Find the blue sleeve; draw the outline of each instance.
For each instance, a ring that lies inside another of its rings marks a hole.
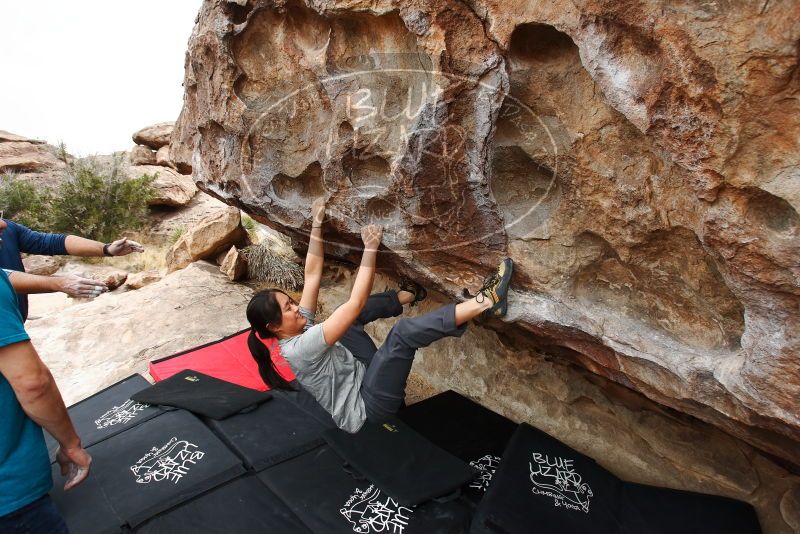
[[[67,236],[63,234],[52,234],[34,231],[20,224],[8,220],[8,225],[17,233],[20,252],[43,255],[66,255],[67,253],[65,242]]]
[[[0,271],[0,347],[21,341],[25,341],[30,339],[24,329],[21,315],[17,306],[16,295],[4,270]]]

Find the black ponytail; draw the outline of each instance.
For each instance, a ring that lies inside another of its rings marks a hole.
[[[275,338],[275,334],[267,328],[267,324],[280,325],[282,316],[282,312],[275,298],[275,292],[284,292],[275,288],[256,293],[248,304],[246,314],[251,327],[251,331],[248,337],[248,346],[253,357],[257,364],[260,376],[266,385],[273,389],[294,389],[290,383],[279,374],[271,357],[270,352],[260,339]]]

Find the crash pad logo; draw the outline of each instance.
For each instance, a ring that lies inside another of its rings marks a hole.
[[[149,405],[137,402],[129,399],[119,406],[115,406],[95,421],[95,424],[98,430],[117,425],[124,425],[136,418],[137,414],[149,407]]]
[[[499,464],[501,458],[499,456],[489,455],[485,455],[479,459],[470,462],[470,466],[474,467],[479,471],[478,475],[474,478],[469,487],[475,489],[485,492],[487,489]]]
[[[360,534],[383,533],[402,534],[410,519],[412,509],[400,505],[390,497],[382,495],[380,490],[373,485],[363,490],[356,489],[354,493],[346,502],[339,512],[350,522],[354,532]]]
[[[594,495],[588,484],[582,481],[582,477],[575,471],[572,460],[539,453],[532,453],[532,459],[529,463],[530,471],[530,479],[534,485],[532,489],[533,494],[553,497],[555,506],[589,513],[590,498]]]
[[[154,447],[130,468],[132,472],[136,477],[136,482],[144,484],[152,482],[170,481],[177,484],[181,478],[189,472],[192,466],[204,457],[205,453],[198,450],[198,446],[174,437],[161,447]]]

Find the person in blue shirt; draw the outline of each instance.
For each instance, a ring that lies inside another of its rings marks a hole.
[[[4,246],[0,248],[0,268],[24,272],[24,267],[20,253],[44,255],[105,256],[122,256],[135,252],[141,252],[145,249],[139,243],[123,238],[108,244],[71,235],[45,233],[32,230],[25,226],[7,219],[3,219],[6,226],[4,233]],[[103,283],[74,274],[50,277],[19,277],[13,281],[18,297],[18,305],[24,321],[27,319],[28,311],[27,293],[63,292],[75,298],[89,298],[97,296],[107,289]]]
[[[0,268],[0,532],[43,534],[68,534],[67,527],[48,496],[52,483],[50,463],[41,428],[47,430],[59,444],[57,459],[63,475],[68,475],[64,489],[70,489],[84,480],[89,474],[91,458],[82,446],[51,373],[39,357],[24,328],[16,297],[6,270]],[[0,251],[7,224],[0,218]]]

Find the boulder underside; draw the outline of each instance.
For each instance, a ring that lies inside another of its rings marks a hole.
[[[753,3],[569,2],[319,1],[307,2],[205,0],[191,38],[186,61],[184,106],[172,137],[169,156],[178,166],[191,167],[199,187],[303,243],[310,228],[311,201],[320,195],[328,198],[327,254],[355,262],[359,256],[359,226],[371,222],[385,225],[383,267],[418,279],[452,297],[475,290],[504,255],[515,259],[515,275],[508,317],[487,325],[505,335],[521,336],[540,352],[573,362],[670,407],[706,421],[770,454],[791,470],[800,472],[800,137],[799,5],[791,0]]]

